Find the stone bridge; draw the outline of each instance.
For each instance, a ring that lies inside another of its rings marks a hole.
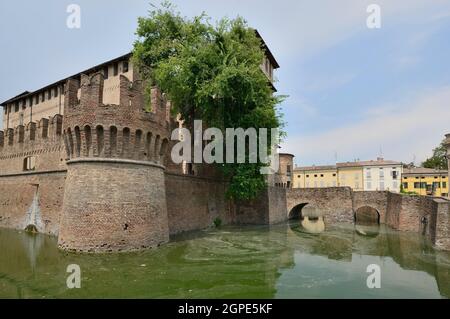
[[[363,221],[368,219],[401,231],[408,231],[417,232],[429,238],[438,247],[450,251],[450,200],[443,198],[438,198],[427,196],[411,196],[385,191],[367,191],[355,192],[349,187],[335,187],[333,188],[286,189],[286,210],[288,219],[305,216],[312,217],[322,216],[326,223]]]
[[[337,187],[333,188],[316,188],[294,189],[286,189],[286,195],[288,218],[295,218],[301,216],[302,210],[305,206],[314,207],[320,215],[324,216],[327,221],[334,222],[353,222],[354,218],[352,192],[351,188],[345,187]]]

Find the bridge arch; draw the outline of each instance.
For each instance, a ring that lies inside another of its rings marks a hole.
[[[289,220],[296,219],[301,219],[302,215],[302,209],[310,203],[300,203],[293,207],[288,213],[288,218]]]
[[[375,208],[371,206],[366,205],[360,207],[356,209],[354,215],[354,219],[355,223],[372,224],[380,224],[381,215],[379,211]]]

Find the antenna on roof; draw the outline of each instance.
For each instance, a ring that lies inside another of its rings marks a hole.
[[[335,161],[336,164],[338,160],[338,155],[336,150],[334,153]]]

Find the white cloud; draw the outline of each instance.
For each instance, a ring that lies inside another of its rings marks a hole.
[[[417,24],[439,18],[444,18],[438,15],[450,11],[450,4],[448,0],[341,0],[281,0],[266,2],[259,0],[248,0],[208,1],[208,5],[199,0],[191,2],[177,1],[180,10],[188,15],[200,14],[204,9],[210,15],[216,18],[227,16],[231,18],[240,15],[249,20],[249,24],[259,29],[275,55],[280,59],[294,58],[300,61],[323,50],[331,47],[361,32],[377,32],[367,28],[366,21],[369,14],[365,11],[369,5],[375,3],[381,6],[382,28],[386,26],[394,26],[409,21]],[[430,14],[425,14],[427,10],[431,10]]]
[[[318,134],[306,136],[289,136],[283,146],[284,151],[293,153],[297,156],[296,162],[304,164],[311,164],[332,163],[334,159],[334,151],[338,153],[340,161],[352,160],[356,158],[369,159],[377,156],[381,147],[386,158],[408,162],[412,160],[414,156],[420,162],[430,155],[432,149],[438,145],[446,133],[450,133],[450,109],[449,105],[450,97],[450,86],[430,90],[426,90],[412,98],[408,98],[396,104],[376,107],[357,123],[325,131]]]

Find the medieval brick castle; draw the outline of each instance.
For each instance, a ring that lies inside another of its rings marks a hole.
[[[34,92],[25,92],[1,104],[4,109],[4,131],[0,131],[0,226],[21,229],[29,228],[42,233],[57,235],[60,248],[75,251],[101,252],[106,251],[126,251],[156,246],[169,240],[170,234],[208,227],[217,217],[226,223],[239,222],[240,218],[236,214],[236,205],[225,198],[225,181],[208,166],[174,165],[169,157],[171,131],[181,125],[170,114],[170,103],[156,86],[151,89],[151,101],[147,101],[142,82],[130,59],[132,54],[127,54],[52,84]],[[267,54],[261,66],[273,88],[273,70],[279,67],[277,62],[263,42]],[[260,222],[268,218],[261,215]]]
[[[291,171],[293,167],[293,155],[280,153],[280,171],[269,179],[269,186],[260,199],[244,203],[231,201],[225,197],[226,181],[207,165],[176,165],[170,160],[171,132],[180,125],[170,114],[170,103],[156,86],[151,89],[150,104],[143,92],[144,85],[130,60],[131,55],[127,54],[32,92],[25,92],[2,103],[4,110],[3,129],[0,133],[0,227],[28,229],[57,236],[59,247],[64,250],[90,252],[109,252],[134,250],[157,246],[168,241],[170,235],[185,231],[196,230],[210,226],[217,217],[224,223],[271,224],[287,220],[292,212],[308,203],[315,203],[331,221],[352,221],[359,206],[372,202],[381,216],[381,222],[398,229],[419,230],[421,220],[425,215],[431,222],[425,232],[435,244],[450,250],[449,202],[420,201],[414,206],[405,199],[383,192],[366,193],[361,204],[349,189],[323,189],[310,194],[309,190],[291,190]],[[266,57],[260,67],[273,87],[273,70],[280,67],[265,45]]]

